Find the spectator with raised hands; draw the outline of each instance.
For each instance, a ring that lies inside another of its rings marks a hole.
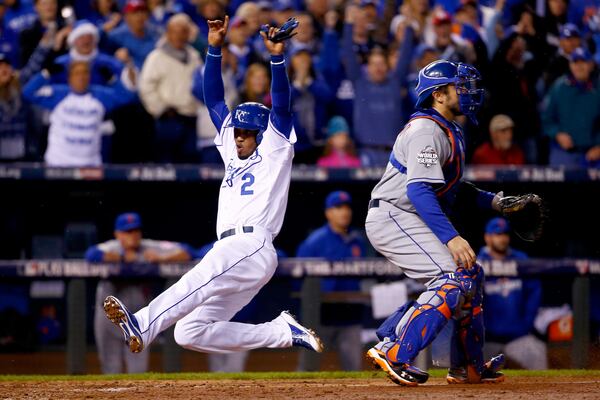
[[[62,167],[75,167],[98,166],[102,164],[101,147],[101,126],[105,113],[134,100],[136,94],[124,88],[119,80],[112,87],[90,85],[91,77],[91,69],[88,63],[81,61],[72,61],[69,66],[68,85],[62,84],[51,84],[48,71],[44,70],[29,81],[23,89],[23,96],[30,102],[50,110],[50,126],[48,136],[48,145],[44,158],[47,165]]]
[[[401,131],[403,119],[402,100],[402,90],[406,77],[411,57],[407,55],[408,51],[404,47],[412,48],[414,31],[410,26],[406,27],[407,32],[403,43],[403,48],[398,53],[398,60],[395,70],[390,71],[385,52],[380,49],[374,49],[369,53],[366,74],[362,70],[357,55],[353,48],[352,36],[354,19],[357,14],[357,9],[353,6],[349,6],[346,10],[346,16],[342,48],[343,60],[348,79],[353,82],[355,95],[354,99],[353,114],[354,137],[358,145],[361,162],[365,165],[385,165],[388,161],[390,152],[396,136]]]

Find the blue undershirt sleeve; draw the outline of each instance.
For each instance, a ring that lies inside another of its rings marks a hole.
[[[274,127],[287,138],[289,139],[292,127],[293,120],[291,110],[291,91],[289,81],[287,76],[285,63],[283,55],[271,55],[271,62],[272,79],[271,86],[272,108],[271,119]]]
[[[476,203],[478,208],[486,210],[488,209],[492,209],[492,201],[495,197],[495,193],[489,192],[480,189],[479,188],[477,192]]]
[[[426,224],[443,244],[447,244],[448,241],[459,235],[442,210],[431,185],[424,182],[415,182],[407,184],[407,195],[409,199],[414,206],[417,212]]]
[[[102,262],[103,260],[104,253],[96,246],[92,246],[86,251],[85,256],[86,261],[91,262]]]
[[[229,112],[224,97],[224,87],[221,72],[221,48],[217,47],[209,46],[207,53],[205,70],[204,75],[204,89],[203,87],[204,102],[208,108],[210,117],[218,132],[220,132],[223,123]]]

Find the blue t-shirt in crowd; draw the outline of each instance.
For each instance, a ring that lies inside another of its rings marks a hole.
[[[536,279],[521,279],[501,277],[486,277],[485,283],[484,312],[484,317],[486,332],[486,341],[505,343],[530,333],[533,329],[533,324],[541,302],[542,292],[541,282]],[[527,254],[510,248],[505,260],[518,260],[527,258]],[[493,260],[486,246],[479,251],[478,260]]]
[[[144,36],[140,38],[134,35],[126,24],[121,24],[109,33],[108,36],[109,40],[115,45],[119,47],[125,47],[128,51],[133,60],[136,67],[141,70],[144,62],[149,53],[155,48],[155,44],[160,37],[160,32],[157,28],[150,24],[146,24]]]

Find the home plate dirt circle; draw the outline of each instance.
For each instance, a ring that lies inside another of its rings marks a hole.
[[[407,398],[413,399],[474,398],[483,398],[487,400],[525,399],[600,399],[600,379],[597,374],[588,376],[582,375],[575,377],[508,377],[506,382],[499,384],[473,385],[446,385],[444,378],[432,378],[427,384],[414,388],[400,387],[383,378],[361,379],[320,379],[216,380],[138,380],[74,381],[26,381],[0,382],[0,399],[157,399],[220,399],[294,399],[343,400],[347,399],[384,400]]]

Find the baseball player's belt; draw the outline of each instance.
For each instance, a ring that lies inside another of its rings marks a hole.
[[[379,206],[380,200],[378,199],[371,199],[369,202],[369,209],[374,208],[378,208]]]
[[[236,234],[236,229],[234,228],[221,232],[220,239],[224,239],[225,238]],[[253,226],[243,226],[242,229],[244,233],[252,233],[254,230]]]

